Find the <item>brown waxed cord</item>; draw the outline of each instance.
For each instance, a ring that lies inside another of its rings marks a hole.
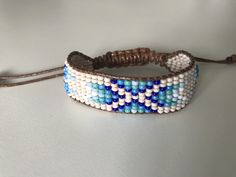
[[[54,78],[58,77],[63,76],[63,72],[61,72],[47,76],[42,77],[28,80],[19,82],[9,83],[1,83],[1,81],[6,81],[14,79],[18,79],[22,78],[33,77],[50,73],[63,70],[63,66],[59,66],[61,67],[58,67],[41,71],[24,74],[16,75],[12,75],[0,76],[0,88],[3,87],[12,87],[22,85],[24,85],[37,82]],[[236,55],[232,55],[223,60],[214,60],[202,58],[195,57],[195,61],[200,62],[210,63],[227,64],[232,64],[236,63]]]

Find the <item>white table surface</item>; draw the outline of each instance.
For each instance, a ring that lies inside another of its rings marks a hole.
[[[197,91],[190,105],[185,109],[177,113],[159,116],[155,115],[128,115],[102,112],[74,102],[65,95],[62,78],[14,88],[0,88],[0,177],[7,177],[236,177],[236,65],[200,64],[200,77]],[[217,59],[221,59],[236,52],[236,0],[184,0],[134,1],[116,0],[90,1],[54,0],[49,1],[25,0],[0,0],[0,73],[23,73],[62,65],[69,52],[78,50],[91,56],[99,55],[109,50],[113,50],[140,47],[150,47],[159,51],[171,52],[180,49],[187,50],[196,56]]]

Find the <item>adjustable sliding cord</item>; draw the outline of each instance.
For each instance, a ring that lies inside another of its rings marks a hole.
[[[16,75],[10,75],[0,76],[0,88],[3,87],[11,87],[33,83],[50,79],[58,77],[63,76],[63,72],[59,72],[59,71],[63,71],[63,66],[59,67],[56,67],[54,68],[41,71],[24,74]],[[195,61],[200,62],[210,63],[227,64],[232,64],[236,63],[236,55],[232,55],[223,60],[215,60],[207,59],[203,58],[195,57]],[[56,72],[57,70],[59,73],[37,78],[24,81],[16,82],[12,83],[8,83],[8,81],[14,79],[29,78],[33,77],[50,73]],[[7,83],[1,83],[1,81],[7,81]]]

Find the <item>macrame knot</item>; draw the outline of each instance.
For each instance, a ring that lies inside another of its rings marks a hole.
[[[234,54],[230,56],[225,59],[225,60],[227,64],[231,64],[236,63],[236,55]]]

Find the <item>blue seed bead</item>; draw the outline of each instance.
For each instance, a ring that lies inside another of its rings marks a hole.
[[[147,81],[146,85],[149,86],[153,86],[153,82],[151,81]]]
[[[138,86],[138,81],[132,81],[131,85],[132,83],[132,86]]]
[[[139,114],[140,113],[144,113],[144,109],[138,109]]]
[[[118,98],[112,98],[113,103],[114,102],[118,102]]]
[[[118,108],[118,112],[124,112],[124,108]]]
[[[151,110],[152,113],[156,113],[158,111],[156,110],[151,109]]]
[[[101,90],[105,89],[105,86],[102,84],[97,87]]]
[[[179,88],[179,84],[173,84],[173,89],[178,89]]]
[[[168,86],[167,85],[166,90],[172,90],[173,87],[172,86]]]
[[[124,99],[125,97],[125,95],[118,95],[120,99]]]
[[[177,97],[173,97],[172,100],[172,102],[175,102],[179,99]]]
[[[160,87],[160,91],[165,91],[166,89],[166,87]]]
[[[105,99],[103,98],[99,98],[99,102],[103,104],[105,103]]]
[[[112,108],[113,111],[117,112],[118,110],[118,108]]]
[[[137,89],[132,89],[132,95],[134,93],[138,93],[140,91]]]
[[[123,105],[118,105],[118,108],[123,109],[126,107]]]
[[[179,87],[182,88],[184,88],[184,83],[179,83]]]
[[[144,90],[146,89],[146,86],[144,85],[139,85],[139,89]]]
[[[152,98],[152,96],[147,96],[145,97],[147,100],[151,100]]]
[[[158,103],[159,108],[160,107],[164,107],[164,103]]]
[[[124,88],[126,86],[122,85],[118,85],[118,88]]]
[[[172,99],[172,95],[166,95],[167,100],[168,99]]]
[[[138,99],[132,99],[132,103],[138,103]]]
[[[164,96],[159,96],[159,98],[157,99],[161,100],[165,100],[167,98]]]
[[[96,101],[100,98],[97,96],[95,96],[91,98],[95,101]]]
[[[152,98],[151,102],[153,103],[157,103],[157,100],[153,100]]]
[[[171,95],[172,93],[172,91],[171,90],[167,90],[166,93],[167,95]]]
[[[115,79],[111,79],[111,83],[114,84],[118,83],[117,82],[117,80]]]
[[[125,86],[131,86],[131,81],[127,80],[125,80],[124,83]]]
[[[170,107],[171,105],[171,103],[167,103],[167,102],[163,105],[166,107]]]
[[[125,91],[127,92],[131,92],[133,90],[130,88],[125,87]]]
[[[131,106],[132,108],[136,107],[134,108],[138,108],[138,103],[132,103]]]
[[[158,100],[158,96],[154,96],[153,94],[152,99],[154,100]]]
[[[125,106],[129,106],[127,107],[131,106],[131,102],[125,102]]]
[[[153,97],[154,96],[158,96],[159,94],[159,92],[152,92]]]
[[[132,96],[137,96],[138,94],[138,92],[133,92],[132,90]]]
[[[105,86],[106,91],[107,90],[111,90],[111,86]]]
[[[105,90],[105,94],[112,94],[111,90]]]
[[[117,80],[117,84],[120,85],[124,85],[124,80]]]
[[[132,84],[132,89],[136,89],[137,91],[138,87],[139,86],[133,86]]]
[[[138,109],[143,109],[144,111],[145,107],[144,105],[140,105],[139,104]]]
[[[125,109],[125,113],[130,113],[132,111],[129,109]]]
[[[142,81],[139,82],[139,88],[141,86],[145,87],[146,86],[146,82]]]
[[[118,95],[118,91],[112,91],[112,95]]]
[[[170,99],[166,99],[165,102],[167,103],[171,103],[173,101]]]
[[[176,106],[177,103],[176,102],[172,102],[171,105],[172,106]]]
[[[166,92],[164,91],[160,91],[159,94],[159,96],[163,96],[166,95]]]
[[[153,84],[158,85],[160,84],[160,80],[157,80],[153,81]]]
[[[98,96],[101,97],[105,97],[105,94],[99,93]]]
[[[117,95],[112,95],[113,100],[114,99],[118,99],[120,97]]]
[[[111,105],[112,103],[112,99],[107,99],[106,97],[106,103],[107,105]]]
[[[154,87],[152,86],[147,85],[146,88],[148,89],[152,89]]]
[[[144,106],[146,104],[139,102],[138,103],[139,106]]]
[[[141,93],[145,93],[146,90],[144,89],[139,89],[140,94]]]
[[[92,88],[97,89],[98,89],[98,84],[97,83],[93,83]]]

